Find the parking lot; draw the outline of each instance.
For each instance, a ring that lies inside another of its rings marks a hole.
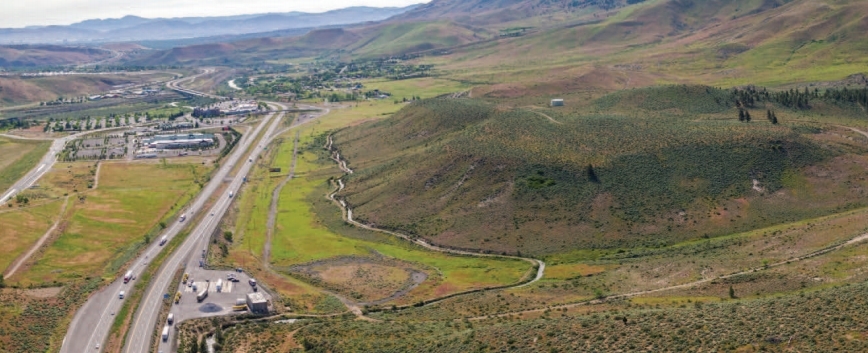
[[[246,299],[246,294],[254,292],[254,288],[249,283],[250,278],[245,272],[205,270],[199,267],[192,269],[188,269],[189,279],[186,284],[180,284],[179,290],[182,294],[180,302],[173,305],[170,312],[174,313],[176,320],[181,321],[197,318],[226,315],[233,312],[233,307],[238,299]],[[201,301],[197,301],[197,294],[207,287],[208,296]],[[230,281],[226,276],[231,273],[237,278],[237,282]],[[218,279],[222,281],[222,288],[218,292],[217,285]],[[269,298],[268,293],[263,293]],[[242,313],[247,311],[237,311]]]

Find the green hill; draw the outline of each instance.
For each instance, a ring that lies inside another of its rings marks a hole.
[[[495,83],[512,82],[527,86],[529,82],[563,83],[578,79],[586,87],[617,89],[665,83],[694,83],[727,86],[751,84],[776,85],[841,79],[865,70],[868,47],[859,34],[868,27],[868,3],[857,1],[749,1],[717,0],[707,1],[649,0],[614,12],[594,13],[575,23],[567,22],[517,38],[502,39],[495,44],[481,43],[456,50],[443,69],[455,72],[458,78],[475,82]],[[592,80],[583,80],[590,72]]]
[[[182,64],[195,65],[250,64],[282,59],[319,56],[330,54],[337,54],[361,57],[381,57],[462,45],[479,40],[481,35],[487,36],[486,31],[446,21],[435,21],[431,22],[416,22],[394,23],[347,29],[340,28],[316,30],[301,36],[285,38],[263,38],[226,43],[206,44],[174,48],[169,50],[153,52],[141,57],[135,58],[132,62],[137,64],[152,65]]]
[[[755,117],[751,123],[739,122],[734,100],[739,98],[730,91],[700,86],[670,86],[618,92],[568,111],[508,108],[483,101],[439,99],[415,103],[388,119],[343,130],[335,135],[335,142],[355,170],[343,194],[355,208],[356,217],[384,228],[398,229],[448,246],[513,253],[558,253],[580,248],[655,246],[686,240],[720,235],[824,214],[867,204],[838,180],[819,179],[815,173],[834,173],[853,183],[859,175],[842,164],[866,149],[865,143],[827,136],[812,124],[788,120],[814,119],[812,114],[785,110],[780,113],[783,123],[775,125],[765,119],[767,102],[747,110]]]

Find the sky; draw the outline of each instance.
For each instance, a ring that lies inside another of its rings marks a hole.
[[[0,28],[18,28],[28,26],[57,25],[65,25],[89,19],[106,18],[118,18],[128,15],[132,15],[149,18],[160,17],[184,17],[217,16],[297,11],[308,12],[321,12],[354,6],[389,7],[407,6],[417,3],[428,2],[428,0],[131,0],[0,0]]]

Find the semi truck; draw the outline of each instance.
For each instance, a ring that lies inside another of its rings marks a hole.
[[[222,279],[218,279],[216,283],[216,288],[217,292],[222,292],[223,282],[223,280]]]
[[[127,272],[124,276],[124,283],[128,283],[132,278],[133,274],[132,271],[127,271]]]
[[[169,312],[167,320],[168,325],[172,325],[174,322],[174,314]]]
[[[167,237],[165,234],[161,239],[159,245],[162,246],[166,244],[167,242]]]
[[[162,334],[161,336],[163,341],[166,342],[168,341],[169,331],[169,326],[167,325],[163,327]]]

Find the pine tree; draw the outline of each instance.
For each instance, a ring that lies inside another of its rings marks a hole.
[[[749,111],[745,111],[745,117],[744,117],[746,122],[750,122],[751,121],[751,117]]]
[[[775,113],[773,111],[771,114],[772,120],[772,124],[776,125],[778,124],[778,120]]]
[[[767,110],[767,120],[771,121],[773,120],[772,118],[772,114],[771,110]]]
[[[732,286],[730,286],[729,289],[729,297],[732,299],[736,299],[735,292]]]
[[[744,110],[740,109],[739,110],[739,120],[740,122],[744,122],[745,120],[745,114]]]
[[[589,181],[595,183],[600,183],[599,179],[594,170],[592,165],[590,163],[586,168]]]
[[[199,351],[203,353],[204,353],[208,352],[207,345],[205,338],[202,338],[199,343]]]

